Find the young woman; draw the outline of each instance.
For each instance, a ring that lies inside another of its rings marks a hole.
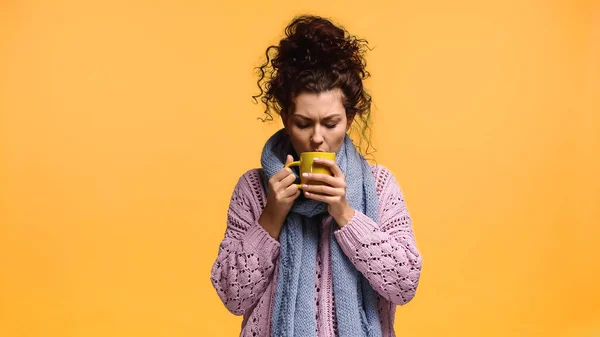
[[[402,193],[391,172],[383,166],[369,164],[357,150],[347,133],[353,123],[361,122],[366,127],[369,122],[371,98],[363,87],[363,81],[368,75],[364,58],[367,42],[351,35],[344,29],[321,17],[303,16],[294,19],[285,30],[285,36],[278,45],[267,48],[267,61],[260,68],[259,89],[269,118],[273,112],[281,116],[284,126],[265,143],[261,159],[262,167],[248,171],[240,178],[233,192],[228,213],[227,228],[212,270],[211,280],[224,305],[235,315],[244,315],[241,336],[380,336],[384,337],[395,336],[393,324],[396,305],[406,304],[414,297],[419,279],[422,260],[415,243],[411,222]],[[299,188],[295,185],[296,176],[292,170],[284,167],[301,152],[336,152],[336,161],[321,159],[320,164],[327,166],[334,175],[312,174],[307,177],[309,183]]]

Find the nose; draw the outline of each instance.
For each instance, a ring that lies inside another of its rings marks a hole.
[[[313,135],[311,137],[311,139],[310,139],[313,144],[321,144],[324,140],[322,133],[320,129],[320,126],[316,126],[314,129]]]

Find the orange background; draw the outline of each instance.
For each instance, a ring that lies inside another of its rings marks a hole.
[[[237,336],[242,318],[228,314],[209,282],[209,273],[225,228],[227,204],[236,181],[245,170],[258,166],[261,146],[281,122],[264,124],[257,120],[263,110],[249,99],[256,91],[253,67],[261,62],[267,45],[277,42],[284,27],[294,15],[307,12],[332,17],[373,45],[368,60],[373,77],[366,82],[374,97],[374,140],[377,161],[393,171],[405,192],[424,266],[416,299],[396,312],[398,336],[600,336],[600,180],[600,114],[600,4],[596,1],[406,1],[238,1],[46,1],[3,1],[0,6],[0,337]]]

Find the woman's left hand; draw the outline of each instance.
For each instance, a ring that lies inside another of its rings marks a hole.
[[[303,176],[309,181],[318,181],[327,185],[323,185],[303,184],[302,186],[305,196],[310,199],[324,202],[328,204],[328,210],[330,214],[336,221],[341,228],[351,219],[354,214],[354,209],[347,203],[346,196],[346,187],[345,176],[339,167],[336,162],[327,159],[315,158],[314,161],[319,164],[328,167],[334,176],[324,174],[304,173]]]

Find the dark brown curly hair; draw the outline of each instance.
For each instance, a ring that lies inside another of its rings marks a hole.
[[[349,34],[343,27],[337,26],[329,20],[318,16],[303,15],[295,18],[285,29],[285,37],[276,45],[269,46],[266,51],[266,62],[257,68],[259,77],[257,84],[261,92],[253,97],[256,104],[258,97],[265,106],[265,118],[260,118],[263,122],[273,120],[273,112],[282,116],[294,111],[294,98],[301,93],[318,93],[338,88],[343,92],[343,104],[348,118],[354,118],[352,127],[360,130],[360,139],[359,150],[362,154],[362,140],[366,141],[367,145],[363,154],[367,154],[372,146],[370,141],[371,109],[372,98],[363,86],[363,80],[369,77],[364,56],[367,50],[371,50],[368,46],[368,41]]]

